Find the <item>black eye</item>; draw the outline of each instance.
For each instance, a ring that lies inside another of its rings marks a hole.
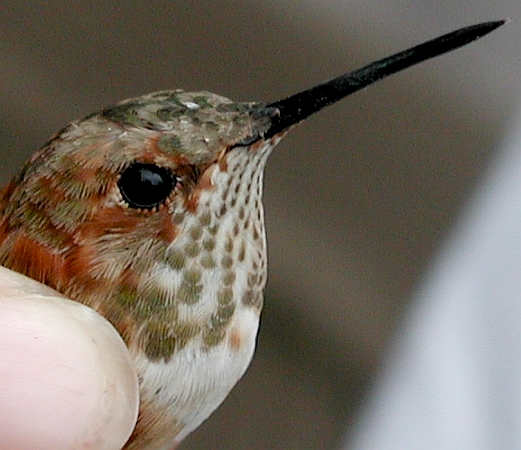
[[[165,202],[175,187],[177,180],[176,176],[168,169],[152,164],[134,163],[123,172],[118,182],[118,186],[123,197],[130,207],[142,209],[150,209]]]

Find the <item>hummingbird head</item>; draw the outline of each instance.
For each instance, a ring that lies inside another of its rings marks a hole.
[[[2,264],[27,274],[96,309],[114,323],[130,346],[137,345],[151,360],[168,359],[192,338],[199,338],[205,347],[222,343],[238,303],[259,312],[262,304],[262,292],[266,279],[266,252],[262,206],[262,176],[267,157],[284,132],[264,138],[278,109],[251,103],[238,103],[208,92],[188,93],[177,90],[160,92],[124,101],[69,125],[29,160],[22,171],[4,191],[3,202],[0,257]]]
[[[29,160],[19,175],[4,189],[1,201],[0,244],[0,263],[47,284],[68,296],[88,304],[112,321],[129,344],[142,348],[151,359],[166,359],[196,336],[209,346],[222,343],[238,303],[260,311],[266,276],[266,251],[262,202],[262,178],[267,156],[290,128],[310,115],[356,91],[409,66],[466,44],[500,26],[504,20],[471,26],[427,42],[273,103],[239,103],[208,92],[187,93],[180,90],[159,92],[128,100],[72,123],[54,137]]]

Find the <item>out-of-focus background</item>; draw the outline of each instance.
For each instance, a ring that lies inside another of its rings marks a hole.
[[[289,135],[273,154],[266,175],[265,198],[270,262],[270,274],[257,354],[252,366],[222,407],[181,446],[185,449],[338,449],[350,423],[354,423],[410,302],[410,296],[475,186],[483,177],[519,100],[521,65],[521,3],[517,0],[422,0],[370,0],[348,1],[322,0],[251,0],[112,2],[18,1],[4,0],[0,4],[0,116],[3,126],[0,132],[3,166],[0,177],[4,184],[28,156],[69,121],[128,97],[163,89],[209,90],[237,100],[273,101],[328,78],[452,30],[476,22],[511,17],[513,22],[474,44],[401,73],[351,97],[313,117]]]

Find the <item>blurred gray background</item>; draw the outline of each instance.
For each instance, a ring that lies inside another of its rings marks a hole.
[[[256,357],[251,367],[224,405],[182,445],[182,449],[337,449],[370,391],[409,304],[409,299],[442,241],[490,164],[518,102],[521,72],[521,3],[517,0],[386,0],[173,1],[121,2],[19,1],[3,0],[0,4],[0,117],[3,125],[0,135],[3,163],[0,179],[5,184],[27,157],[69,121],[128,97],[163,89],[209,90],[237,100],[272,101],[436,36],[473,23],[509,17],[514,21],[477,43],[399,74],[355,95],[313,117],[287,137],[272,156],[266,175],[265,198],[270,262],[269,284]]]

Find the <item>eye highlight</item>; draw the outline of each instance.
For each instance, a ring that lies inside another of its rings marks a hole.
[[[134,163],[127,168],[121,175],[118,184],[119,189],[123,198],[131,208],[142,209],[151,209],[164,203],[168,198],[176,186],[178,179],[169,169],[152,164]]]

